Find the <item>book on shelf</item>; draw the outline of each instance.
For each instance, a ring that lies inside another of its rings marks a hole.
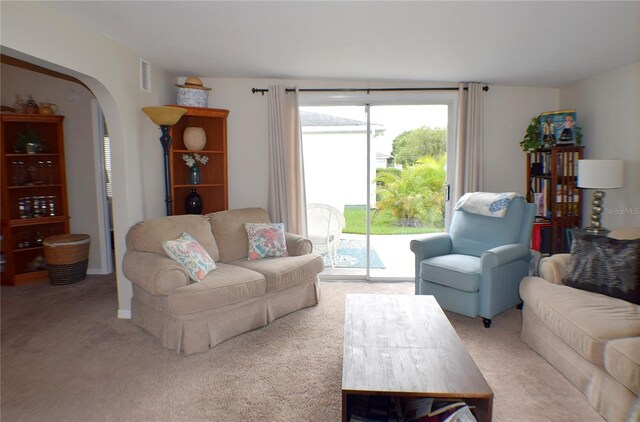
[[[558,154],[557,159],[557,170],[558,176],[577,176],[577,165],[579,157],[579,153],[577,152],[569,153],[571,152],[566,152]]]
[[[391,397],[383,395],[354,395],[349,398],[348,406],[349,422],[393,422],[400,421],[396,413],[396,408]]]
[[[396,397],[395,399],[398,404],[398,414],[402,416],[402,421],[412,421],[418,418],[429,415],[432,410],[434,399],[432,398],[402,398]]]
[[[540,252],[541,253],[549,253],[551,249],[551,223],[547,220],[541,220],[543,221],[535,222],[534,224],[531,241],[531,248]]]
[[[398,400],[400,409],[397,413],[402,416],[399,420],[405,422],[476,422],[476,418],[473,415],[468,405],[464,402],[437,401],[432,398],[395,398]]]
[[[387,422],[398,421],[398,419],[385,418],[383,419],[374,418],[366,416],[356,415],[354,414],[350,416],[349,421],[350,422]]]
[[[446,418],[443,422],[477,422],[476,418],[473,415],[471,411],[469,406],[465,404],[465,405],[456,409],[451,415]]]
[[[548,198],[548,185],[547,180],[543,180],[540,188],[540,192],[534,192],[534,198],[536,206],[536,216],[548,218],[550,217],[550,206]]]
[[[349,398],[348,407],[348,422],[377,422],[381,421],[390,422],[477,422],[471,410],[472,407],[461,401],[455,402],[422,397],[421,398],[378,395],[354,395]]]
[[[536,216],[543,216],[545,215],[544,206],[544,194],[540,192],[540,193],[535,192],[537,193],[534,193],[534,203],[536,207]]]

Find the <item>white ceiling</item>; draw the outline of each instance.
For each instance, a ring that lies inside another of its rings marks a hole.
[[[363,1],[348,2],[336,1],[255,2],[233,1],[107,1],[61,2],[55,1],[47,3],[63,13],[82,20],[90,27],[137,52],[151,63],[179,76],[296,79],[315,79],[441,82],[446,81],[480,81],[493,84],[558,87],[640,61],[640,1],[507,2]]]

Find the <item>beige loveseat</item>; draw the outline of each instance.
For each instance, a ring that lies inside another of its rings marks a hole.
[[[318,274],[324,269],[323,257],[312,252],[311,241],[294,234],[286,233],[287,250],[290,256],[248,260],[248,241],[244,223],[270,223],[266,210],[259,208],[248,208],[211,213],[205,216],[187,215],[156,218],[140,222],[131,227],[126,237],[127,248],[123,263],[124,274],[133,283],[132,312],[132,323],[143,328],[158,338],[164,347],[188,354],[205,351],[219,343],[244,332],[264,326],[277,318],[302,308],[318,304],[320,295]],[[199,242],[216,263],[217,268],[198,284],[191,281],[186,270],[166,255],[162,247],[162,241],[177,239],[185,231]]]
[[[524,303],[521,339],[550,363],[585,394],[590,404],[609,422],[640,421],[640,306],[620,299],[567,286],[562,283],[570,254],[557,254],[542,260],[540,267],[540,277],[524,277],[520,287],[520,294]]]

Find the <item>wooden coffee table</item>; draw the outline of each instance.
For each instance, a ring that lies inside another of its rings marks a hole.
[[[463,401],[472,407],[478,421],[491,421],[493,392],[440,307],[433,296],[354,294],[348,294],[346,298],[342,387],[342,404],[343,422],[349,419],[347,412],[349,398],[355,395],[378,395],[420,397],[432,397],[440,400]]]

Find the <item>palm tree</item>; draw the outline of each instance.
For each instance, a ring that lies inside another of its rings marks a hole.
[[[438,158],[426,156],[418,160],[416,164],[403,168],[400,173],[382,172],[378,175],[378,196],[377,207],[382,210],[389,210],[401,226],[414,227],[422,225],[430,225],[442,227],[444,219],[444,199],[443,190],[445,179],[445,172],[446,156],[442,155]]]

